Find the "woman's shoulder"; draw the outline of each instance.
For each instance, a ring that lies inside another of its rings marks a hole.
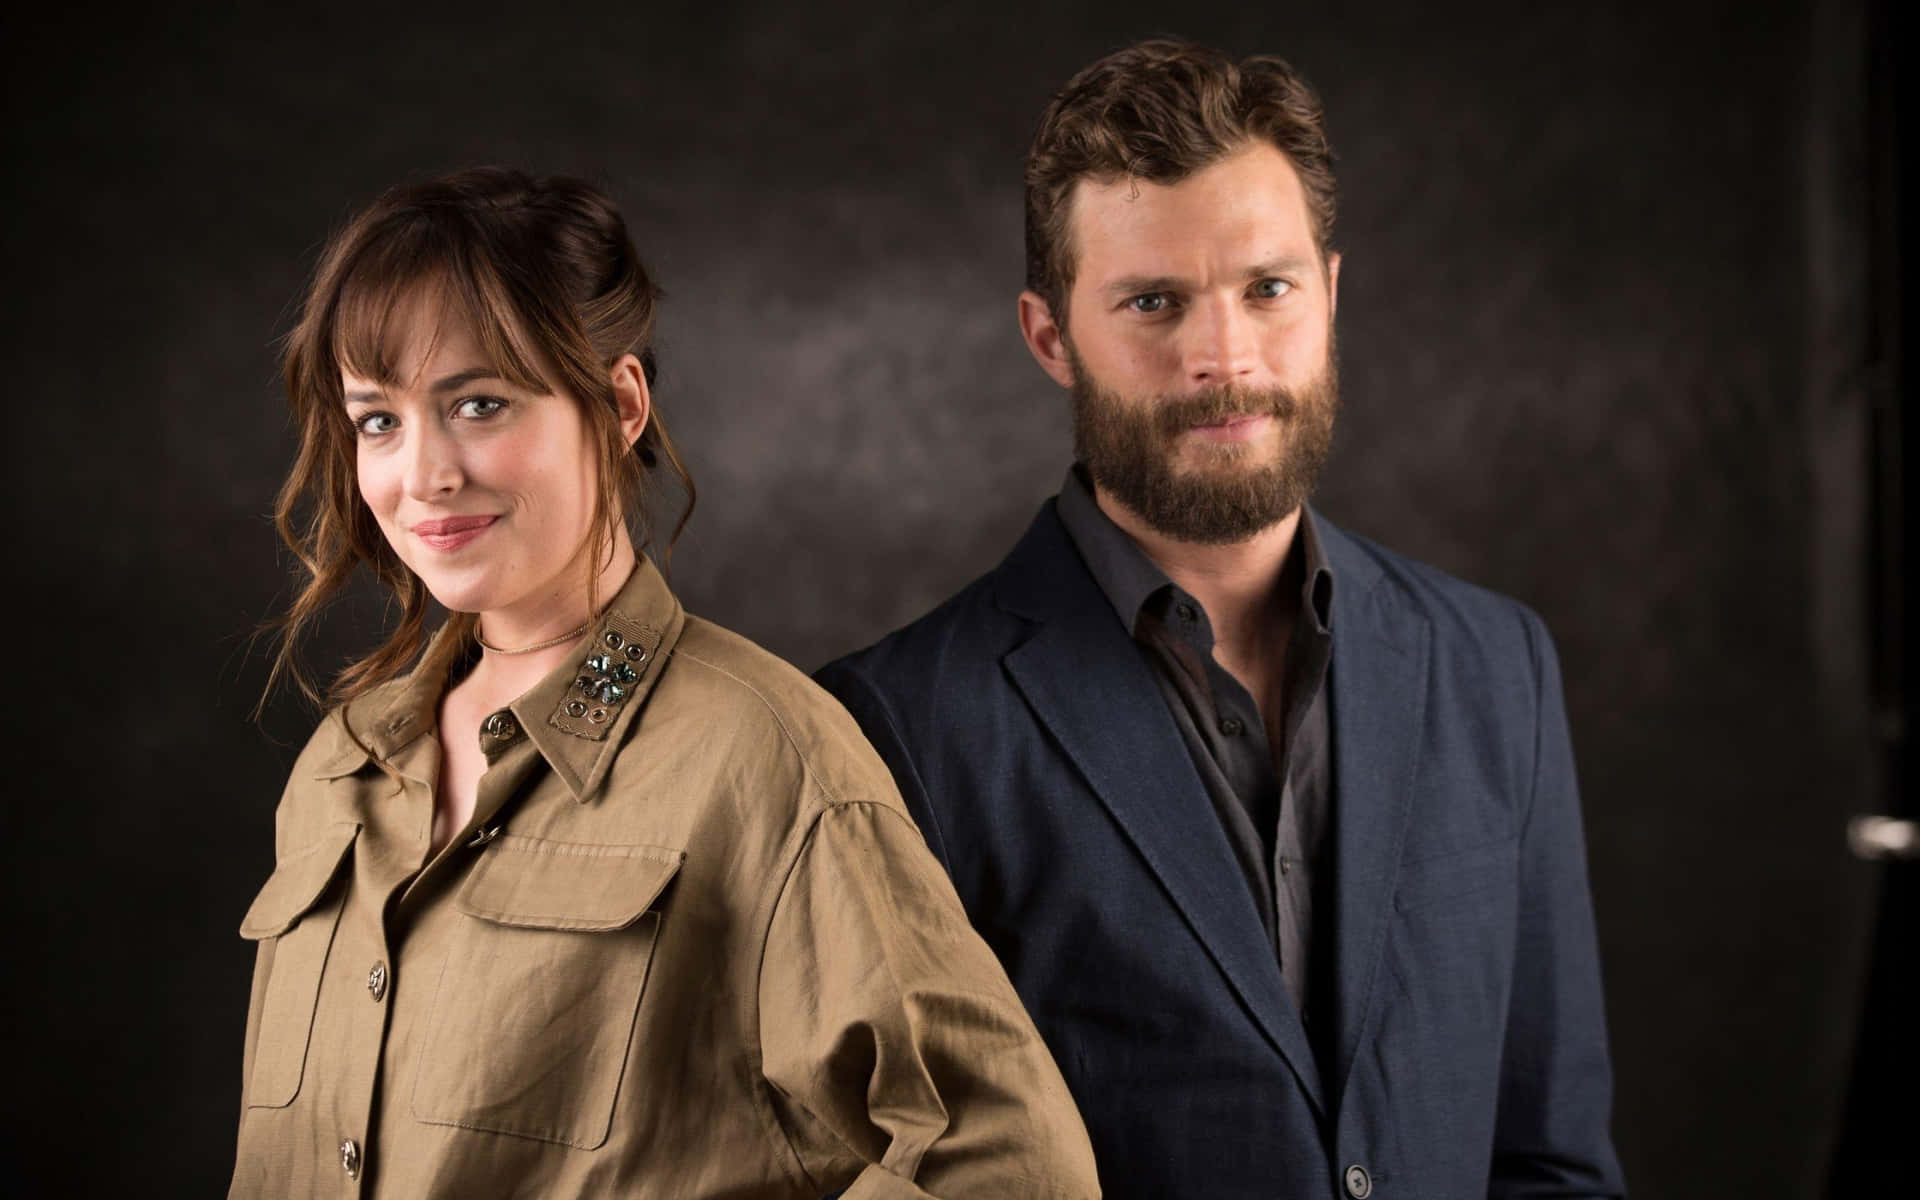
[[[743,636],[690,614],[672,653],[673,668],[661,683],[672,687],[671,706],[694,709],[710,730],[709,743],[729,746],[733,753],[763,747],[771,769],[788,768],[819,788],[826,803],[879,799],[893,806],[901,805],[891,777],[846,709],[796,667]]]
[[[395,695],[406,687],[406,679],[396,679],[382,684],[351,700],[337,704],[325,712],[295,760],[288,777],[285,799],[292,800],[308,791],[306,784],[322,783],[352,775],[373,759],[372,740],[376,733],[377,717],[389,710]]]

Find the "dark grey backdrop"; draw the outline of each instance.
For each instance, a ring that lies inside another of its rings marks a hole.
[[[272,347],[325,233],[389,182],[480,160],[589,174],[608,182],[667,289],[658,403],[690,457],[703,500],[674,563],[686,603],[810,668],[914,616],[994,562],[1057,482],[1068,455],[1064,400],[1030,363],[1015,334],[1021,153],[1048,92],[1088,59],[1157,30],[1288,56],[1322,86],[1342,162],[1344,416],[1322,503],[1338,521],[1538,607],[1558,634],[1582,766],[1619,1083],[1617,1138],[1640,1195],[1809,1195],[1820,1175],[1850,1039],[1869,877],[1842,856],[1841,818],[1866,807],[1856,359],[1863,262],[1857,4],[1443,5],[1381,0],[1345,12],[1197,0],[1186,5],[882,4],[827,15],[782,4],[476,10],[114,20],[91,10],[61,27],[10,31],[6,53],[8,536],[15,542],[7,738],[28,776],[6,805],[8,1137],[12,1177],[58,1174],[76,1192],[216,1194],[229,1166],[250,955],[233,930],[270,864],[271,807],[312,714],[277,704],[262,734],[245,716],[264,673],[242,637],[283,595],[284,564],[264,517],[292,449],[276,390]],[[369,635],[378,609],[359,603],[329,629],[323,659]]]

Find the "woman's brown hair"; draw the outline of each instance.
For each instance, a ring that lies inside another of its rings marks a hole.
[[[385,385],[396,384],[397,355],[406,343],[414,301],[424,293],[449,315],[467,319],[491,367],[511,384],[539,392],[564,392],[577,400],[597,454],[599,489],[588,547],[590,564],[604,563],[612,553],[615,521],[634,522],[643,546],[650,534],[643,498],[649,470],[664,462],[685,493],[685,505],[664,549],[668,557],[695,502],[692,482],[655,407],[641,437],[630,447],[621,431],[609,368],[622,354],[636,354],[650,386],[658,373],[652,340],[659,290],[643,267],[619,212],[602,192],[582,181],[489,167],[468,170],[389,190],[329,242],[284,350],[284,383],[299,437],[298,455],[276,501],[275,526],[303,567],[301,591],[270,627],[281,635],[266,693],[289,676],[311,700],[322,696],[298,660],[299,643],[363,562],[400,603],[400,621],[380,645],[339,672],[325,692],[331,702],[349,701],[405,670],[426,643],[429,597],[425,585],[395,555],[357,491],[355,433],[344,408],[342,368]],[[458,634],[471,630],[472,614],[453,614]]]

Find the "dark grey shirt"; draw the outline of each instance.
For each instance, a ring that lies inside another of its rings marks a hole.
[[[1279,746],[1274,745],[1249,692],[1213,658],[1214,637],[1204,607],[1176,584],[1097,505],[1080,466],[1070,469],[1058,499],[1058,514],[1091,572],[1148,662],[1236,856],[1256,908],[1273,942],[1289,993],[1309,1028],[1325,972],[1316,970],[1316,954],[1325,955],[1331,938],[1316,936],[1316,901],[1330,875],[1322,855],[1329,827],[1331,781],[1326,693],[1331,654],[1332,571],[1323,556],[1310,511],[1303,510],[1282,587],[1300,589],[1287,652]]]

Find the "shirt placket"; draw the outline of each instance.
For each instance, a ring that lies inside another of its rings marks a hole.
[[[408,983],[397,970],[384,917],[388,898],[424,859],[424,845],[410,832],[419,826],[421,812],[431,814],[430,776],[418,768],[419,756],[436,752],[433,738],[420,738],[397,761],[395,775],[379,780],[386,794],[369,798],[362,807],[363,830],[357,844],[344,917],[331,950],[318,1010],[325,1018],[328,1038],[318,1074],[328,1080],[324,1101],[325,1119],[318,1134],[319,1178],[333,1177],[340,1185],[336,1194],[358,1196],[367,1190],[375,1165],[374,1110],[389,1032],[390,1002],[395,989]]]

